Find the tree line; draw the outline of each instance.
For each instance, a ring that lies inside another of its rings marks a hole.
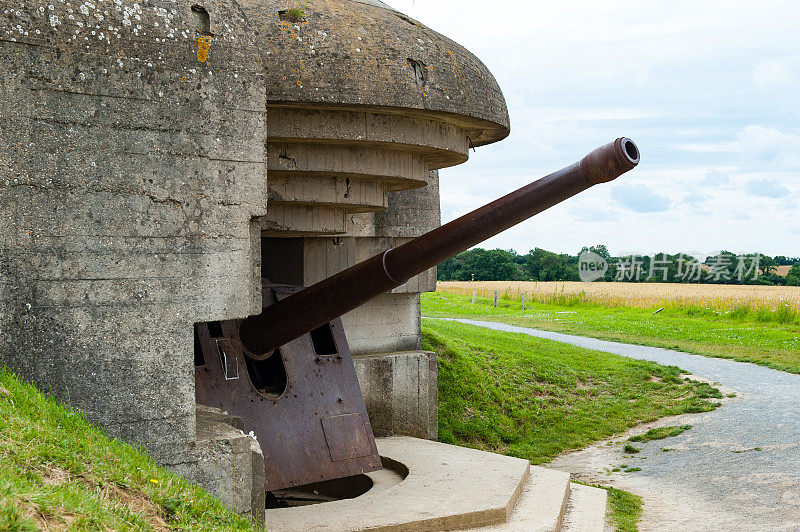
[[[437,275],[438,280],[479,281],[500,280],[517,281],[580,281],[579,258],[584,251],[590,251],[600,257],[609,265],[603,277],[604,281],[694,283],[787,285],[800,286],[800,259],[783,256],[772,257],[758,253],[739,255],[725,251],[702,260],[689,254],[682,253],[676,254],[661,253],[649,256],[635,255],[612,258],[605,244],[582,248],[576,255],[551,252],[537,247],[523,255],[513,250],[473,248],[445,261],[438,266]],[[787,276],[777,275],[778,266],[792,265]]]

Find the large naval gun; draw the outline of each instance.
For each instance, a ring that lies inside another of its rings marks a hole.
[[[403,245],[385,251],[309,287],[275,285],[263,280],[263,313],[243,319],[196,324],[195,332],[195,368],[197,401],[243,418],[245,432],[252,431],[262,447],[265,461],[265,490],[271,491],[359,474],[382,468],[340,317],[376,296],[397,287],[415,275],[599,183],[609,182],[639,164],[639,149],[630,139],[623,137],[594,150],[574,164],[552,173]]]

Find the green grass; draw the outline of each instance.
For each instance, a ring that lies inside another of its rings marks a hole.
[[[658,440],[679,435],[693,427],[690,425],[683,425],[681,426],[670,426],[660,427],[648,430],[646,433],[630,437],[628,440],[632,442],[642,442],[642,443],[654,440]]]
[[[28,531],[49,528],[82,530],[256,530],[246,520],[229,512],[222,504],[199,487],[156,465],[145,455],[127,444],[108,438],[81,415],[59,404],[0,368],[0,501],[0,530]]]
[[[296,2],[289,2],[289,6],[288,4],[285,17],[286,16],[290,22],[301,22],[304,18],[307,7],[305,4]]]
[[[626,491],[613,488],[605,488],[608,492],[607,518],[617,532],[638,532],[638,528],[637,524],[642,512],[642,499],[638,496]]]
[[[623,447],[623,452],[630,454],[633,454],[638,453],[642,450],[630,444],[625,444]]]
[[[751,362],[789,372],[800,373],[800,326],[795,318],[782,322],[770,312],[736,310],[726,313],[718,310],[693,307],[669,307],[654,315],[653,310],[618,306],[609,307],[587,302],[580,298],[567,298],[560,304],[529,304],[525,311],[517,301],[501,301],[495,309],[491,298],[477,298],[474,305],[470,304],[471,297],[441,293],[429,293],[422,296],[422,312],[427,317],[459,317],[502,322],[546,330],[671,349],[708,356]]]
[[[423,348],[438,353],[439,419],[440,441],[492,451],[528,459],[534,463],[545,462],[568,450],[581,448],[624,431],[633,426],[669,415],[709,411],[719,405],[708,398],[720,393],[704,383],[683,380],[679,369],[567,345],[521,334],[506,333],[453,322],[423,320]]]

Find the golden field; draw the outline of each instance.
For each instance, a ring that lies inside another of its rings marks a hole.
[[[732,309],[739,305],[748,306],[752,309],[763,308],[774,309],[787,305],[794,311],[800,311],[800,287],[787,286],[731,285],[655,283],[563,282],[488,281],[439,281],[436,291],[471,296],[475,291],[479,297],[492,297],[495,290],[500,298],[519,300],[521,294],[525,293],[526,302],[536,301],[541,303],[558,302],[579,297],[587,302],[611,306],[627,306],[643,308],[651,308],[661,306],[696,306],[727,310]]]

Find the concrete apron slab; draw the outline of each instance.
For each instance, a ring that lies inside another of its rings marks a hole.
[[[521,459],[414,438],[396,436],[377,439],[377,445],[381,456],[404,465],[409,470],[405,480],[389,487],[374,488],[357,498],[307,506],[266,510],[266,527],[273,531],[305,530],[326,531],[360,531],[365,530],[396,531],[460,530],[506,523],[521,495],[525,492],[525,511],[527,530],[558,530],[565,502],[569,492],[569,474],[535,467],[532,472],[528,461]],[[531,516],[542,513],[542,527]]]

